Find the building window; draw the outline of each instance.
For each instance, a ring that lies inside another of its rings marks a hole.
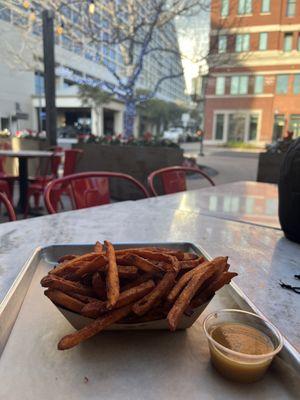
[[[262,0],[261,7],[261,12],[264,13],[269,13],[270,11],[270,0]]]
[[[223,35],[222,35],[218,37],[218,52],[221,53],[225,53],[227,49],[227,36]]]
[[[248,76],[233,76],[231,79],[231,85],[230,92],[232,95],[247,94],[248,92],[248,80],[249,80]]]
[[[257,114],[251,114],[249,120],[249,135],[248,140],[253,141],[257,139],[257,135],[258,125],[259,115]]]
[[[44,74],[42,72],[36,71],[35,74],[35,94],[39,95],[43,94],[45,90],[44,85]]]
[[[215,91],[216,95],[223,95],[225,92],[225,77],[217,77],[216,80],[216,89]]]
[[[289,130],[293,132],[294,133],[294,137],[299,137],[300,135],[300,115],[298,114],[292,114],[290,118],[289,126]]]
[[[297,0],[287,0],[286,16],[290,17],[295,16],[296,12],[296,4]]]
[[[268,33],[264,32],[259,34],[259,50],[267,50],[268,40]]]
[[[237,113],[235,114],[229,114],[229,122],[228,137],[228,141],[244,141],[245,133],[246,114],[242,113]]]
[[[252,0],[239,0],[238,7],[238,14],[242,15],[245,14],[250,14],[252,11]]]
[[[288,93],[288,89],[289,75],[279,75],[277,76],[276,89],[276,93],[279,94],[286,94]]]
[[[218,140],[223,140],[224,136],[224,114],[217,114],[216,117],[215,135],[215,139]]]
[[[300,74],[296,74],[294,77],[294,89],[293,87],[294,94],[300,94]]]
[[[285,118],[283,114],[278,114],[274,116],[273,131],[273,141],[275,141],[282,137],[285,124]]]
[[[222,0],[221,11],[221,16],[224,17],[228,16],[229,12],[229,0]]]
[[[256,94],[260,94],[264,92],[264,76],[256,76],[255,78],[254,89],[254,93]]]
[[[293,46],[293,33],[285,33],[284,36],[284,51],[287,52],[291,51]]]
[[[236,36],[236,41],[235,48],[236,52],[240,52],[249,51],[250,43],[250,34],[239,34],[237,35]]]

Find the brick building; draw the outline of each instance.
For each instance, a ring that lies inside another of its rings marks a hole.
[[[205,133],[208,140],[222,142],[233,140],[268,142],[285,134],[287,130],[292,130],[295,136],[300,136],[300,0],[212,0],[210,43],[211,53],[209,59],[209,74],[205,92]]]

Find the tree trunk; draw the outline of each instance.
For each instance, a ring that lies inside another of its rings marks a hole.
[[[125,101],[124,123],[124,134],[126,138],[133,136],[134,132],[134,121],[137,113],[136,112],[136,102],[131,99]]]

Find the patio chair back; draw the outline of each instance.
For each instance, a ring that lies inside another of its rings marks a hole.
[[[164,194],[170,194],[179,192],[186,191],[186,173],[195,173],[200,175],[204,178],[213,186],[215,185],[212,179],[206,174],[198,168],[193,167],[175,166],[160,169],[152,172],[148,177],[148,183],[152,195],[157,196],[159,195],[154,182],[156,178],[160,179]]]
[[[77,164],[79,159],[83,152],[83,150],[79,149],[67,149],[66,151],[65,149],[65,154],[64,167],[63,176],[67,176],[75,173],[76,167]]]
[[[14,209],[6,194],[2,192],[0,192],[0,205],[4,204],[5,207],[8,214],[8,216],[10,221],[15,221],[16,219],[16,217]]]
[[[138,181],[131,176],[126,174],[113,172],[84,172],[82,173],[74,174],[58,179],[51,181],[47,186],[44,193],[44,198],[47,210],[52,214],[58,212],[59,204],[64,210],[66,206],[62,203],[66,196],[69,200],[71,209],[81,209],[110,203],[111,198],[110,193],[109,180],[112,178],[124,180],[130,183],[140,190],[144,198],[150,197],[145,187]]]

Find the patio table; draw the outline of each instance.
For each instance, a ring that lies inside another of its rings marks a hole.
[[[153,207],[153,199],[135,201],[130,201],[57,214],[0,225],[1,252],[0,257],[0,302],[4,298],[24,263],[36,247],[66,243],[90,243],[106,239],[116,243],[135,242],[169,242],[188,241],[203,247],[212,257],[229,254],[231,270],[239,273],[234,281],[266,317],[277,326],[285,337],[298,352],[300,351],[300,312],[300,295],[283,289],[279,285],[280,279],[291,284],[294,274],[299,274],[300,260],[300,246],[285,239],[281,230],[201,214],[199,210],[193,211],[171,208],[167,201],[162,207]],[[115,333],[105,334],[86,346],[89,352],[94,344],[103,346],[103,358],[96,363],[102,372],[96,378],[90,370],[81,371],[90,379],[82,386],[80,382],[84,378],[76,375],[70,380],[64,381],[63,377],[58,377],[53,386],[53,396],[58,400],[63,398],[58,396],[62,388],[77,388],[76,399],[83,399],[91,389],[90,385],[98,385],[101,379],[101,390],[97,394],[97,398],[129,399],[134,397],[150,400],[157,398],[172,399],[183,399],[187,392],[190,399],[224,399],[253,398],[256,385],[236,386],[236,392],[228,391],[228,383],[212,371],[205,392],[197,382],[197,369],[189,378],[184,370],[192,365],[199,365],[199,375],[206,367],[202,362],[203,350],[192,354],[190,344],[196,340],[202,329],[200,319],[186,332],[179,332],[175,334],[165,333],[142,332],[136,335],[141,345],[136,344],[135,348],[126,348],[127,339],[131,335],[123,336]],[[74,352],[59,354],[56,362],[60,368],[71,359],[78,364],[86,352],[79,349]],[[57,326],[50,332],[45,332],[42,341],[50,341],[48,347],[50,352],[56,352],[54,343],[62,332],[56,332]],[[261,394],[254,398],[265,399],[265,390],[270,389],[270,381],[266,379],[261,382]],[[117,363],[117,354],[114,358],[109,357],[111,347],[117,352],[122,366],[129,356],[126,370],[120,368]],[[170,368],[164,376],[157,375],[157,362]],[[52,384],[47,379],[47,360],[41,371],[48,386]],[[174,349],[176,362],[172,362],[170,345]],[[280,393],[273,387],[274,398],[280,398]],[[60,329],[66,329],[64,324]],[[144,347],[149,346],[148,351]]]
[[[10,150],[0,150],[0,156],[10,157],[14,157],[18,158],[19,162],[19,180],[20,194],[17,208],[17,212],[24,213],[26,209],[27,200],[28,182],[28,159],[33,158],[47,158],[52,157],[54,153],[50,151],[42,151],[22,150],[18,151]]]
[[[277,185],[265,183],[248,181],[237,182],[208,187],[196,190],[192,190],[153,198],[147,203],[152,207],[164,207],[191,212],[198,211],[202,214],[225,219],[280,229],[278,214],[278,190]]]

